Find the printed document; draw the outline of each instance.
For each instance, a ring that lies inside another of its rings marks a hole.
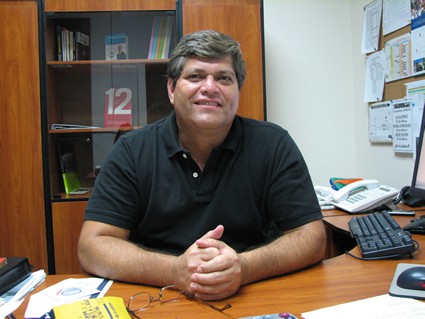
[[[385,51],[387,62],[386,78],[386,82],[392,81],[407,77],[412,76],[412,67],[411,44],[411,38],[410,33],[408,33],[386,42],[385,45]]]
[[[413,153],[414,148],[413,146],[414,144],[412,122],[412,103],[410,99],[402,99],[394,101],[393,102],[393,149],[395,152],[406,153]]]
[[[381,23],[382,0],[375,0],[370,3],[364,7],[364,13],[362,45],[361,53],[369,53],[377,51],[379,44],[379,35]]]
[[[375,103],[369,106],[369,140],[372,144],[374,142],[383,143],[391,143],[392,141],[393,128],[392,125],[392,103],[393,102],[389,101]]]
[[[410,24],[411,13],[410,10],[410,1],[402,0],[383,0],[383,35],[386,35],[401,28]]]
[[[384,51],[378,51],[378,52],[371,54],[367,57],[366,70],[366,74],[364,94],[364,102],[374,102],[381,101],[383,96],[385,77],[385,66],[386,60]]]

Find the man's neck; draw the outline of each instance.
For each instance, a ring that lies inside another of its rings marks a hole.
[[[179,139],[181,146],[185,149],[189,151],[192,157],[202,171],[203,170],[210,155],[213,149],[218,146],[222,144],[226,138],[230,129],[230,127],[219,131],[215,130],[210,130],[202,131],[189,129],[179,128]]]

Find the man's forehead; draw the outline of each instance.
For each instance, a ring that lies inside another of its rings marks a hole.
[[[210,69],[210,68],[214,68],[218,67],[220,72],[230,72],[234,73],[233,64],[233,60],[231,56],[224,56],[226,57],[218,58],[194,57],[190,57],[186,62],[183,68],[183,72],[201,71],[205,70],[206,71]]]

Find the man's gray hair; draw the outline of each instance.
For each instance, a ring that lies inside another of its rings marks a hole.
[[[220,59],[230,55],[233,60],[233,68],[235,72],[239,89],[243,86],[246,74],[245,62],[244,62],[240,48],[240,44],[229,36],[213,30],[204,30],[185,35],[181,39],[171,54],[170,60],[168,64],[168,78],[172,78],[174,87],[178,78],[179,78],[187,60],[192,57],[200,57],[205,58]]]

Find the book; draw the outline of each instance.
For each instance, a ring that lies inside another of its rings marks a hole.
[[[89,37],[88,35],[78,31],[74,32],[75,37],[74,42],[75,40],[74,53],[74,60],[78,61],[79,60],[89,60],[90,58],[89,43]]]
[[[124,303],[123,299],[119,297],[107,296],[108,297],[86,299],[53,307],[52,311],[54,315],[54,318],[59,319],[92,318],[114,318],[131,319]]]
[[[86,60],[90,59],[89,37],[90,36],[86,34],[77,30],[71,30],[67,28],[57,24],[56,29],[56,45],[57,57],[58,61],[71,61]]]
[[[58,143],[58,151],[62,177],[65,191],[66,194],[73,195],[79,195],[88,193],[92,189],[88,188],[82,188],[80,183],[74,149],[72,142],[65,142],[63,141]]]
[[[69,61],[73,61],[75,60],[74,55],[75,47],[74,49],[75,43],[74,31],[70,30],[68,30],[68,45],[69,55],[68,59]]]
[[[62,61],[67,61],[69,60],[68,55],[69,55],[68,44],[68,31],[66,28],[62,27],[61,28],[61,35],[62,57]]]
[[[169,16],[167,20],[167,25],[165,37],[164,41],[165,41],[163,53],[162,54],[165,59],[169,57],[171,40],[172,38],[173,29],[174,21],[174,16]]]
[[[0,269],[4,267],[5,265],[6,267],[7,261],[7,257],[0,257]]]
[[[105,35],[105,60],[121,60],[128,59],[128,52],[129,48],[128,41],[128,36],[124,33],[119,33],[117,34]]]
[[[170,49],[170,45],[172,36],[174,20],[174,16],[155,16],[153,22],[151,34],[150,45],[148,55],[148,59],[163,59],[168,58]]]
[[[24,257],[7,257],[7,264],[0,269],[0,295],[6,292],[25,279],[30,276],[32,268],[28,260],[28,258]]]
[[[105,91],[104,121],[104,127],[132,127],[132,91],[130,88],[110,88]]]
[[[61,27],[62,26],[58,25],[56,27],[56,41],[57,59],[59,61],[63,61],[62,50],[62,34]]]
[[[57,26],[57,30],[56,34],[57,38],[57,46],[58,60],[61,61],[71,61],[74,59],[73,55],[73,51],[72,38],[74,37],[73,32],[66,28],[62,26]]]
[[[54,122],[51,126],[52,131],[53,130],[64,129],[93,129],[98,128],[100,127],[94,126],[81,125],[73,124],[55,123]]]

